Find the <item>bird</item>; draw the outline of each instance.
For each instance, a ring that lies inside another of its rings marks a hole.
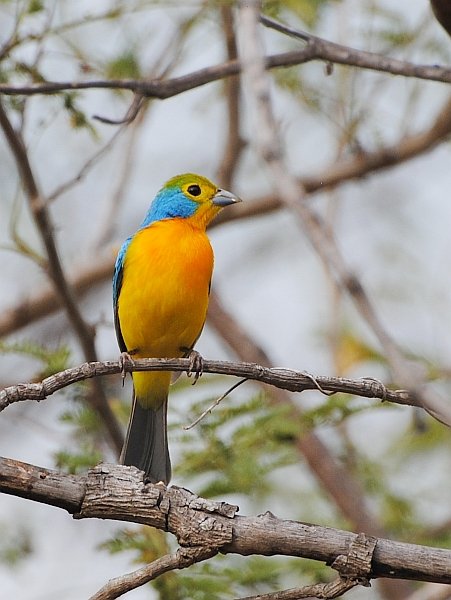
[[[136,232],[125,240],[118,253],[113,276],[113,305],[116,336],[123,361],[149,357],[156,358],[192,357],[197,370],[201,367],[200,356],[193,349],[202,331],[206,318],[214,260],[213,251],[205,229],[222,208],[241,201],[239,197],[217,186],[205,177],[191,173],[184,173],[168,180],[153,199],[142,223]],[[168,484],[171,478],[171,466],[167,434],[167,406],[171,372],[136,372],[132,373],[133,385],[133,403],[124,445],[119,459],[121,464],[134,466],[144,472],[144,482]]]

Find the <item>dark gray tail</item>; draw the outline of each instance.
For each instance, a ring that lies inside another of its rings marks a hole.
[[[167,437],[167,400],[157,409],[145,408],[134,398],[131,416],[125,442],[121,453],[120,464],[135,466],[146,473],[145,479],[154,483],[162,481],[167,485],[171,478],[171,467]]]

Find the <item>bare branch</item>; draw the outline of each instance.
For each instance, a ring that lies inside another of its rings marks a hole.
[[[299,179],[300,193],[311,194],[334,188],[343,183],[357,179],[361,179],[375,172],[395,166],[433,149],[451,136],[451,96],[438,113],[430,126],[423,131],[406,136],[393,145],[380,148],[370,152],[365,150],[350,158],[329,165],[316,175],[305,176]],[[240,219],[253,217],[280,209],[283,205],[279,194],[274,194],[251,200],[236,206],[234,211],[224,212],[215,220],[215,224],[219,224]]]
[[[0,103],[0,125],[6,138],[16,162],[22,184],[29,204],[30,210],[35,222],[47,253],[46,269],[80,343],[86,360],[91,361],[97,360],[94,340],[95,330],[85,322],[78,308],[74,294],[66,278],[61,261],[59,257],[53,233],[53,227],[45,200],[40,192],[29,161],[25,145],[19,132],[15,131],[1,102]],[[119,452],[123,443],[123,434],[120,426],[109,405],[100,382],[94,381],[89,399],[91,404],[101,417],[115,448]]]
[[[311,471],[340,511],[357,531],[364,531],[377,537],[386,537],[385,530],[366,502],[364,491],[360,483],[341,461],[337,460],[320,437],[313,431],[301,433],[294,442],[295,447],[305,460]],[[217,295],[212,293],[210,303],[210,323],[242,360],[258,361],[267,367],[272,363],[263,349],[259,347],[239,325],[234,317],[225,310],[218,300]],[[301,421],[303,413],[302,408],[287,391],[275,388],[269,390],[269,397],[275,405],[289,406],[290,411],[289,416],[294,422]],[[381,580],[381,586],[389,592],[389,596],[399,600],[409,592],[407,584],[399,581]]]
[[[435,65],[420,65],[387,57],[379,54],[358,50],[330,42],[293,29],[262,16],[262,23],[305,40],[307,44],[304,49],[265,57],[265,68],[269,69],[298,65],[309,61],[318,60],[379,71],[402,76],[446,83],[451,83],[451,68]],[[122,79],[34,83],[26,85],[18,85],[0,84],[0,94],[11,95],[22,95],[51,94],[68,90],[102,89],[125,90],[150,98],[165,99],[221,79],[241,73],[240,61],[234,60],[225,63],[205,68],[180,77],[164,80],[155,79],[150,81]]]
[[[54,288],[46,287],[31,296],[14,307],[3,311],[0,317],[0,337],[6,336],[19,329],[64,307],[60,297],[56,292]],[[100,258],[92,264],[86,265],[75,270],[73,276],[68,278],[68,282],[76,296],[80,296],[93,289],[95,285],[99,284],[108,279],[111,280],[114,267],[115,258],[112,254],[109,256]]]
[[[99,89],[126,90],[150,98],[166,99],[204,85],[240,73],[240,61],[234,60],[222,64],[201,69],[186,75],[166,80],[155,79],[151,80],[134,80],[126,79],[56,82],[37,83],[19,86],[0,84],[0,94],[13,95],[53,94],[62,91],[68,90]],[[267,57],[267,68],[285,67],[300,64],[312,59],[311,52],[308,48],[274,55]]]
[[[131,573],[116,578],[111,580],[88,600],[112,600],[155,579],[163,574],[176,569],[183,569],[212,557],[218,552],[214,549],[198,547],[194,548],[188,548],[179,548],[175,553],[161,557],[149,564]]]
[[[78,519],[87,518],[109,519],[143,524],[174,533],[181,547],[244,555],[256,554],[269,556],[282,555],[318,560],[330,565],[345,577],[361,577],[365,580],[384,577],[443,583],[451,583],[451,550],[441,549],[398,542],[316,525],[280,519],[269,512],[258,516],[242,516],[236,514],[238,507],[222,502],[202,499],[184,488],[159,486],[143,483],[143,473],[132,467],[102,464],[92,469],[85,475],[73,476],[0,457],[0,491],[66,509]]]
[[[242,598],[238,600],[297,600],[315,598],[327,600],[339,597],[354,587],[362,583],[361,581],[355,579],[338,577],[337,579],[325,584],[317,584],[305,586],[301,588],[295,588],[278,592]]]
[[[360,281],[348,268],[336,242],[319,215],[313,212],[305,201],[306,194],[295,179],[289,172],[286,166],[270,99],[269,83],[265,75],[263,52],[257,26],[259,2],[243,3],[241,10],[241,25],[243,29],[241,58],[243,66],[243,74],[246,78],[257,121],[255,126],[257,147],[272,176],[274,184],[280,192],[280,196],[284,205],[291,210],[301,228],[306,234],[325,267],[340,288],[349,294],[362,318],[367,322],[377,337],[383,349],[392,372],[399,385],[410,389],[417,395],[422,406],[433,416],[451,427],[451,408],[444,399],[431,390],[424,391],[417,369],[412,368],[381,322],[374,307]]]
[[[227,139],[225,144],[223,157],[217,175],[217,179],[220,185],[226,189],[230,189],[234,173],[239,162],[245,143],[240,134],[240,84],[239,77],[233,76],[225,81],[225,92],[228,118]],[[227,50],[227,57],[229,61],[237,59],[237,51],[234,27],[234,13],[231,6],[221,6],[221,14]]]
[[[321,59],[331,63],[351,66],[408,77],[446,82],[451,82],[451,71],[445,67],[420,65],[392,58],[379,54],[356,49],[328,41],[308,33],[283,24],[264,15],[260,15],[260,20],[263,25],[307,43],[306,49],[310,48],[315,59]]]
[[[298,371],[276,367],[268,368],[252,363],[238,363],[203,359],[203,372],[234,376],[255,381],[293,392],[301,392],[309,390],[317,390],[319,385],[324,392],[343,393],[387,401],[402,405],[418,406],[417,398],[404,390],[390,390],[381,382],[372,378],[352,379],[322,376],[314,376]],[[124,368],[120,361],[96,361],[83,364],[77,367],[70,368],[45,378],[43,382],[13,385],[0,391],[0,412],[15,402],[28,400],[41,401],[58,391],[68,386],[81,381],[102,376],[120,374]],[[134,359],[133,364],[126,365],[127,372],[142,371],[164,371],[187,372],[190,367],[190,360],[186,358],[147,358],[145,359]]]
[[[305,177],[299,180],[300,189],[304,188],[306,193],[315,193],[353,179],[364,177],[370,173],[398,164],[432,149],[451,135],[451,97],[439,113],[431,126],[423,132],[404,137],[398,144],[382,148],[373,152],[364,152],[348,160],[329,165],[319,175]],[[0,337],[7,335],[28,324],[61,308],[60,302],[53,289],[47,289],[39,292],[11,309],[4,311],[0,318]],[[213,222],[212,227],[234,220],[259,216],[278,209],[284,206],[279,195],[270,195],[254,199],[236,206],[234,211],[224,212]],[[102,258],[98,262],[80,269],[68,280],[75,294],[83,294],[93,285],[111,277],[114,266],[114,256]],[[78,181],[77,174],[74,179],[64,185],[64,189],[55,190],[49,198],[57,196]]]

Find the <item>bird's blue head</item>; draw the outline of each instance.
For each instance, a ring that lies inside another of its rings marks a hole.
[[[150,206],[141,227],[145,228],[157,221],[176,218],[190,219],[193,224],[205,228],[214,217],[223,207],[240,201],[238,197],[225,190],[220,189],[206,178],[195,174],[187,173],[173,178],[167,182],[157,194]]]

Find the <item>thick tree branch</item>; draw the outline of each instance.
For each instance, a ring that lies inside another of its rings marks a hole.
[[[294,442],[295,447],[306,462],[311,471],[333,502],[356,531],[363,531],[377,537],[387,537],[384,528],[366,501],[365,493],[360,483],[345,465],[337,459],[318,435],[313,431],[301,433]],[[266,366],[271,364],[270,358],[250,337],[240,326],[232,315],[225,310],[214,292],[210,301],[210,323],[242,360],[257,361]],[[292,397],[287,391],[275,388],[270,390],[268,395],[275,405],[290,406],[290,417],[294,422],[302,420],[303,411],[301,406],[293,401]],[[383,580],[381,586],[387,597],[399,600],[411,592],[406,582]]]
[[[181,547],[204,548],[223,553],[236,553],[245,556],[255,554],[270,556],[279,554],[322,561],[331,566],[346,577],[362,577],[366,579],[385,577],[444,583],[451,583],[451,551],[375,538],[327,527],[279,519],[269,512],[258,516],[242,516],[236,514],[238,507],[223,502],[205,500],[182,488],[143,484],[143,473],[134,468],[116,465],[99,465],[85,475],[73,476],[0,457],[0,491],[54,506],[63,507],[76,518],[97,518],[140,523],[173,533]]]
[[[293,392],[302,392],[308,390],[317,390],[321,392],[343,393],[378,399],[402,405],[419,406],[415,397],[404,390],[390,390],[380,381],[370,378],[364,378],[356,380],[336,377],[314,376],[308,373],[282,368],[268,368],[252,363],[236,363],[203,359],[203,372],[234,376],[255,381]],[[77,382],[97,377],[122,373],[123,365],[118,361],[98,361],[83,364],[52,375],[38,383],[19,384],[8,387],[0,391],[0,412],[13,403],[26,400],[41,401],[58,391]],[[176,359],[147,358],[135,360],[133,365],[126,365],[127,371],[170,371],[181,372],[188,371],[190,367],[190,360],[184,358]]]

